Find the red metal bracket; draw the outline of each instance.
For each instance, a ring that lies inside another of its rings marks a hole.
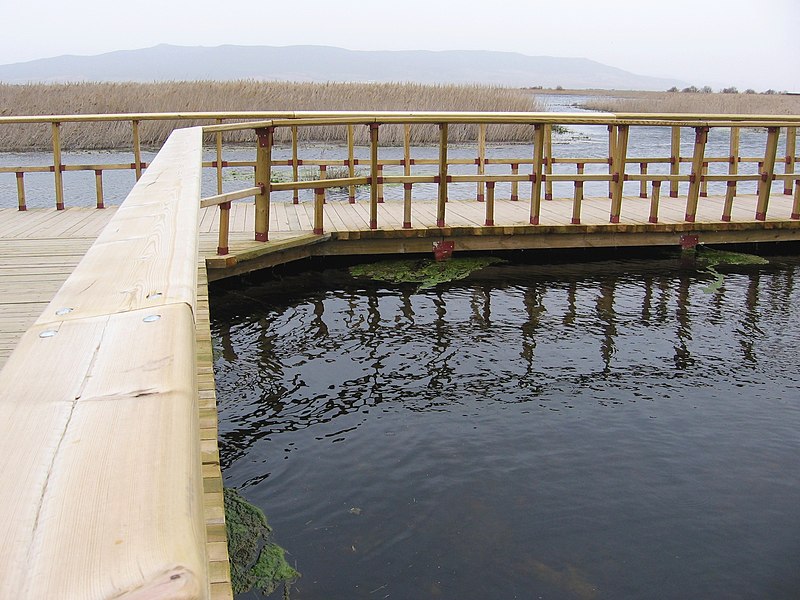
[[[443,261],[452,257],[455,245],[454,241],[451,240],[447,241],[443,240],[433,243],[433,253],[436,261]]]
[[[699,243],[699,235],[695,234],[685,234],[681,236],[680,241],[681,248],[685,250],[695,248]]]
[[[255,132],[258,138],[258,143],[259,147],[264,148],[268,146],[270,135],[273,129],[272,127],[267,127],[265,128],[256,128]]]

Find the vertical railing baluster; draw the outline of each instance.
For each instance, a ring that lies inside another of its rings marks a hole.
[[[661,180],[654,180],[652,183],[652,193],[650,203],[649,223],[658,223],[658,216],[660,197]]]
[[[738,173],[739,160],[740,156],[739,152],[740,144],[740,127],[730,127],[730,134],[729,157],[729,162],[728,175],[737,175]],[[726,199],[729,194],[732,194],[731,199],[736,195],[738,188],[737,181],[729,181],[728,189],[726,191]]]
[[[584,163],[577,163],[576,165],[577,175],[583,175],[585,170],[585,167]],[[578,189],[579,197],[580,195],[580,199],[582,202],[584,195],[584,187],[583,185]]]
[[[511,190],[511,194],[510,201],[518,201],[518,181],[512,181]],[[516,163],[511,163],[511,169],[512,175],[519,175],[519,165]]]
[[[485,186],[486,192],[485,221],[485,226],[494,226],[494,216],[495,194],[495,181],[487,181]]]
[[[800,220],[800,178],[796,178],[794,182],[794,193],[793,204],[792,208],[791,219],[796,220]]]
[[[708,182],[706,176],[709,171],[709,161],[704,161],[702,168],[702,172],[700,193],[700,197],[708,197]]]
[[[544,128],[544,139],[545,145],[544,149],[545,155],[545,166],[546,174],[549,175],[553,173],[553,162],[552,139],[552,124],[546,124]],[[553,200],[553,181],[546,177],[545,184],[545,200]]]
[[[226,202],[219,205],[218,206],[220,213],[217,254],[222,256],[229,254],[229,228],[230,218],[231,202]]]
[[[264,242],[268,241],[269,224],[270,214],[271,184],[272,150],[274,134],[274,127],[268,127],[256,129],[258,139],[256,156],[255,177],[256,186],[261,188],[261,192],[255,196],[255,240]]]
[[[324,230],[324,208],[325,188],[316,188],[314,195],[314,222],[313,233],[317,235],[323,234]]]
[[[530,218],[530,224],[538,226],[540,219],[541,200],[542,188],[543,158],[544,134],[544,128],[542,124],[535,124],[534,130],[533,168],[531,178],[531,195]]]
[[[583,196],[583,186],[584,182],[580,180],[576,180],[574,183],[573,210],[572,211],[571,223],[578,226],[581,222],[581,207]]]
[[[680,174],[681,157],[681,126],[673,126],[671,130],[671,144],[670,167],[670,175],[677,176]],[[677,198],[679,193],[679,181],[676,179],[671,179],[669,196],[672,198]]]
[[[627,158],[627,149],[629,133],[629,125],[618,125],[615,147],[615,153],[613,161],[614,173],[612,180],[613,184],[610,223],[619,223],[620,219]]]
[[[403,228],[412,228],[411,218],[412,183],[404,182],[404,211]],[[404,124],[404,151],[403,172],[406,177],[411,176],[410,129],[410,124]]]
[[[292,150],[292,179],[295,183],[299,181],[299,170],[298,149],[298,126],[291,126]],[[293,198],[292,200],[293,204],[299,204],[299,189],[293,189]]]
[[[54,163],[53,167],[56,201],[56,210],[64,210],[63,170],[61,150],[60,131],[60,122],[51,123],[53,155]]]
[[[795,159],[796,151],[797,127],[786,127],[786,144],[785,161],[784,174],[789,175],[793,175],[794,173],[796,158]],[[791,195],[793,188],[793,179],[789,178],[784,180],[784,195]]]
[[[447,188],[448,166],[447,162],[448,146],[448,124],[443,122],[440,126],[439,162],[438,189],[437,214],[437,227],[445,227],[445,207],[447,200]]]
[[[617,126],[613,125],[607,126],[608,132],[608,170],[609,176],[613,176],[614,170],[614,159],[616,155],[617,133]],[[610,179],[608,186],[608,197],[613,198],[614,181]]]
[[[690,222],[694,222],[696,218],[697,206],[699,197],[706,143],[708,138],[708,127],[695,127],[696,134],[692,162],[692,169],[686,206],[685,217],[685,221]]]
[[[355,169],[354,144],[354,126],[348,123],[347,128],[348,161],[348,173],[351,178],[355,177]],[[349,191],[348,200],[350,204],[354,204],[356,201],[356,189],[355,185],[349,185]]]
[[[322,181],[327,179],[327,166],[323,164],[319,166],[319,180]],[[326,188],[320,188],[323,190],[322,195],[322,199],[324,205],[326,202]]]
[[[647,181],[643,178],[640,182],[640,198],[647,198]],[[648,174],[648,162],[640,162],[640,173],[643,177]]]
[[[217,193],[222,195],[223,191],[223,163],[222,156],[223,152],[222,147],[223,135],[221,131],[215,132],[216,155],[216,159],[215,163],[216,169]],[[216,123],[220,126],[223,122],[222,118],[216,119]]]
[[[477,171],[478,175],[485,175],[486,153],[486,124],[480,124],[478,131],[478,148]],[[483,202],[485,197],[485,182],[480,180],[477,184],[477,202]]]
[[[764,221],[766,217],[774,173],[777,153],[778,139],[780,129],[777,127],[769,127],[763,165],[761,172],[761,186],[759,191],[757,208],[755,216],[756,220]]]
[[[95,175],[96,197],[96,208],[101,209],[105,208],[104,202],[103,179],[103,173],[102,169],[97,169],[94,171]]]
[[[378,155],[379,127],[379,123],[369,123],[370,133],[370,224],[369,222],[370,229],[377,229],[378,201]]]
[[[139,120],[131,120],[132,128],[134,160],[135,177],[137,182],[141,178],[142,172],[141,147],[140,141]]]
[[[16,177],[16,183],[18,199],[18,211],[27,211],[26,198],[25,194],[24,179],[24,172],[19,171],[15,173]]]
[[[384,203],[384,194],[383,173],[384,165],[379,163],[377,166],[378,170],[378,201],[377,199],[378,204]]]

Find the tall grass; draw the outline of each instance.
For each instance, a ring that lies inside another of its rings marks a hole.
[[[652,92],[611,92],[612,96],[596,97],[582,104],[582,108],[611,112],[672,113],[743,114],[800,114],[800,96],[780,95],[716,93]]]
[[[419,111],[542,111],[530,92],[502,87],[473,85],[428,85],[409,83],[378,83],[374,84],[265,82],[242,80],[229,82],[205,81],[153,83],[89,83],[0,85],[0,115],[34,115],[151,112],[387,110]],[[131,123],[64,124],[61,142],[65,148],[97,149],[131,147]],[[0,130],[0,150],[44,149],[51,145],[49,125],[1,125]],[[140,133],[142,145],[159,146],[174,128],[209,123],[181,121],[141,122]],[[491,141],[523,142],[532,140],[532,129],[526,125],[489,126],[486,137]],[[322,142],[342,141],[346,139],[346,127],[302,127],[299,132],[300,140]],[[438,138],[438,129],[433,125],[419,125],[411,128],[412,144],[434,143]],[[477,136],[477,125],[450,126],[449,137],[452,142],[473,141]],[[403,125],[381,126],[381,144],[400,144],[403,140]],[[252,132],[234,132],[225,135],[225,142],[250,142],[254,140]],[[356,144],[368,143],[369,135],[366,127],[358,125],[355,129]],[[288,142],[291,135],[288,128],[276,131],[276,142]]]

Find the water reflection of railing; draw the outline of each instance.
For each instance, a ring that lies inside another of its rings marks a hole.
[[[230,202],[249,196],[255,196],[255,240],[267,241],[270,228],[270,201],[272,192],[292,191],[297,204],[299,189],[314,189],[313,233],[323,234],[326,190],[332,187],[349,188],[349,202],[356,203],[355,186],[370,186],[368,229],[378,229],[378,205],[383,202],[383,184],[403,184],[404,190],[402,228],[412,229],[412,188],[420,183],[437,185],[435,227],[446,227],[448,183],[476,183],[476,201],[485,203],[485,227],[494,227],[495,188],[498,183],[511,183],[511,200],[519,200],[519,183],[530,184],[530,225],[540,225],[541,201],[552,199],[554,182],[573,183],[573,206],[570,224],[580,224],[585,182],[607,182],[611,201],[609,223],[620,223],[624,182],[638,183],[641,197],[648,197],[647,187],[650,183],[650,224],[659,222],[660,185],[668,181],[670,197],[678,197],[678,184],[688,182],[684,221],[695,222],[699,198],[707,194],[708,182],[717,181],[727,183],[721,222],[730,221],[738,183],[748,181],[758,182],[758,198],[754,220],[765,221],[773,181],[783,181],[783,194],[791,194],[800,177],[794,173],[796,157],[796,129],[800,117],[727,115],[654,115],[632,114],[600,115],[537,113],[343,113],[338,116],[297,115],[293,118],[205,127],[207,133],[253,129],[258,137],[253,188],[203,199],[203,206],[220,206],[220,254],[227,253]],[[308,181],[298,181],[296,135],[299,127],[321,127],[346,125],[348,133],[347,158],[319,162],[319,177]],[[608,157],[555,157],[552,148],[552,128],[571,125],[607,127],[608,133]],[[529,157],[486,158],[486,127],[499,124],[523,124],[532,126],[533,154]],[[627,156],[630,128],[667,128],[672,132],[670,156],[638,157]],[[418,159],[411,156],[410,127],[431,124],[440,126],[439,159]],[[474,124],[477,132],[477,153],[474,159],[449,159],[448,126]],[[380,126],[404,124],[405,138],[403,159],[380,160],[378,156]],[[755,157],[739,156],[740,132],[744,129],[767,129],[764,156]],[[709,128],[727,128],[730,132],[730,156],[721,157],[706,156]],[[292,160],[274,161],[272,155],[276,130],[289,127],[293,133]],[[354,159],[353,129],[359,126],[370,128],[370,157],[368,161]],[[680,156],[681,129],[690,127],[696,132],[692,157]],[[784,174],[776,171],[780,131],[785,131]],[[273,170],[283,166],[293,169],[290,180],[273,182]],[[475,164],[476,174],[449,174],[450,166]],[[728,174],[708,174],[708,165],[713,162],[727,162]],[[327,178],[327,168],[335,165],[347,169],[347,177]],[[509,165],[511,174],[487,173],[486,165]],[[671,165],[669,174],[653,174],[647,167],[663,163]],[[436,165],[437,173],[411,173],[414,165]],[[800,194],[796,194],[793,208],[786,218],[800,219]],[[758,173],[742,174],[738,169],[744,163],[758,163]],[[576,173],[554,173],[553,165],[574,165]],[[604,165],[608,172],[586,173],[586,165]],[[389,166],[403,168],[403,175],[386,175],[383,169]],[[370,175],[357,175],[355,167],[366,161]],[[690,173],[681,173],[681,163],[690,163]],[[639,173],[628,173],[628,166],[639,164]],[[530,166],[531,173],[519,173],[522,166]]]
[[[409,286],[388,290],[375,286],[329,292],[312,289],[318,278],[309,277],[309,298],[298,292],[286,306],[275,301],[266,309],[271,318],[221,319],[214,334],[225,349],[216,367],[222,397],[229,385],[238,424],[247,419],[251,426],[223,434],[226,461],[234,460],[259,438],[323,424],[389,403],[387,410],[436,411],[478,398],[503,402],[531,401],[551,409],[574,390],[637,379],[657,386],[674,379],[695,377],[700,387],[733,375],[746,379],[753,368],[767,374],[783,358],[767,352],[796,296],[793,267],[751,269],[726,276],[726,284],[706,295],[702,290],[713,276],[697,272],[696,266],[645,262],[596,264],[591,272],[571,266],[510,267],[485,281],[416,293]],[[239,308],[234,293],[220,302],[235,315],[243,314],[261,292],[250,290]],[[597,399],[602,406],[615,403],[607,399]],[[321,370],[329,359],[331,371]]]

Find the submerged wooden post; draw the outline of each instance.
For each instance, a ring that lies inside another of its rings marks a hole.
[[[261,188],[261,193],[255,196],[255,240],[264,242],[268,241],[270,202],[271,185],[272,149],[274,133],[274,127],[268,127],[256,129],[258,140],[256,156],[255,179],[256,186]]]
[[[439,162],[438,189],[437,214],[437,227],[445,227],[445,205],[447,201],[447,190],[448,166],[447,162],[448,140],[448,124],[443,122],[440,127]]]
[[[686,206],[685,219],[688,222],[694,222],[695,220],[702,176],[702,167],[704,160],[705,148],[708,136],[708,127],[695,127],[696,132],[692,164],[692,169]]]
[[[544,124],[544,140],[545,166],[546,174],[549,175],[553,173],[552,131],[552,124]],[[546,177],[545,184],[545,200],[553,200],[553,181]]]
[[[681,130],[680,126],[673,126],[671,132],[671,145],[670,168],[670,174],[676,176],[680,174],[680,170],[681,158],[680,154],[681,144]],[[677,198],[679,191],[679,182],[674,179],[670,181],[670,192],[669,194],[671,198]]]
[[[511,192],[510,201],[518,201],[518,181],[513,181],[511,187]],[[512,175],[518,175],[519,171],[519,165],[515,163],[511,163],[511,169]]]
[[[324,216],[324,208],[325,188],[315,188],[314,215],[314,222],[313,233],[320,236],[324,230],[323,222]]]
[[[137,182],[141,178],[142,172],[141,150],[139,126],[139,120],[132,120],[133,152],[134,150],[134,163],[135,177]]]
[[[369,222],[370,229],[377,229],[378,199],[378,153],[379,123],[369,123],[370,133],[370,224]]]
[[[795,159],[796,151],[797,127],[787,127],[786,132],[786,149],[784,173],[787,174],[794,174],[796,158]],[[784,195],[791,195],[793,188],[793,179],[785,179],[784,188]]]
[[[652,183],[652,192],[650,206],[649,223],[658,223],[658,213],[660,197],[661,180],[654,180]]]
[[[222,131],[215,132],[216,159],[215,164],[216,168],[217,194],[223,194],[223,165],[222,156],[223,152],[222,147]],[[223,123],[223,119],[217,119],[216,122],[219,126]]]
[[[544,129],[542,124],[535,124],[534,130],[533,169],[531,177],[532,184],[531,189],[530,223],[534,225],[538,225],[540,220],[543,162]]]
[[[769,127],[768,132],[763,167],[761,171],[761,185],[758,196],[758,200],[755,218],[756,220],[765,221],[774,173],[777,150],[779,131],[779,127]]]
[[[95,172],[96,196],[96,208],[101,209],[105,209],[104,203],[103,180],[103,171],[100,169],[96,169]]]
[[[739,163],[740,131],[740,127],[730,127],[729,166],[728,171],[729,175],[737,175]],[[729,194],[732,194],[731,198],[737,194],[737,181],[729,181],[727,190],[726,191],[726,199]]]
[[[479,124],[478,135],[478,148],[477,171],[478,175],[485,175],[486,145],[486,123]],[[485,197],[485,182],[480,180],[477,184],[477,202],[483,202]]]
[[[18,211],[26,211],[27,209],[25,193],[24,182],[24,172],[19,171],[15,173],[16,177],[16,183],[18,199]]]
[[[624,187],[625,173],[627,158],[627,149],[629,133],[629,125],[619,125],[617,128],[617,133],[615,145],[615,154],[613,162],[614,172],[612,183],[613,183],[610,223],[619,223],[620,219],[622,198]]]
[[[298,126],[291,126],[292,150],[292,177],[293,182],[299,182],[299,171],[298,148]],[[293,204],[299,204],[299,190],[295,189],[293,192]]]
[[[52,136],[52,141],[54,164],[53,168],[54,175],[56,202],[56,210],[64,210],[63,171],[61,151],[60,132],[60,123],[54,121],[51,126]]]
[[[231,203],[227,202],[219,205],[220,216],[217,253],[219,255],[227,255],[229,252],[229,227]]]
[[[494,214],[495,192],[495,181],[488,181],[486,184],[486,195],[485,218],[485,226],[494,226]]]
[[[403,168],[404,176],[411,176],[410,137],[410,124],[404,124],[404,153]],[[411,228],[411,207],[412,183],[404,182],[404,211],[403,228]]]

